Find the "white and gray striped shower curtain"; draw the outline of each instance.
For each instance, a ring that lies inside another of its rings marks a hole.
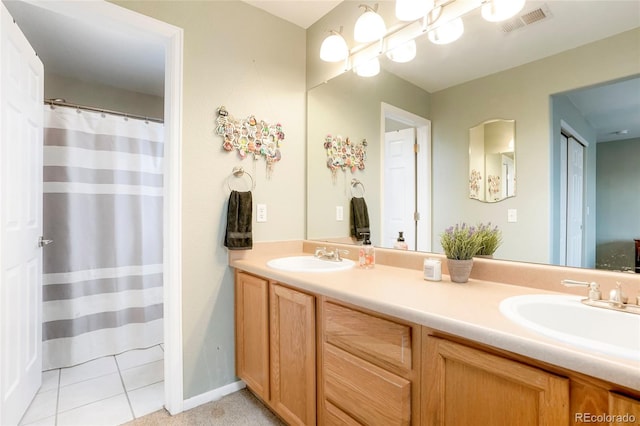
[[[103,356],[117,354],[131,349],[148,347],[163,342],[163,219],[163,124],[57,106],[45,106],[44,153],[44,235],[54,243],[44,248],[43,279],[43,366],[45,370],[74,365]]]

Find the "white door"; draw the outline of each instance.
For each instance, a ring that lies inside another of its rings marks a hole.
[[[402,130],[385,133],[384,178],[384,207],[383,239],[382,243],[383,247],[392,248],[397,239],[398,234],[401,230],[409,249],[415,249],[416,239],[416,224],[415,220],[416,204],[416,160],[414,148],[416,138],[414,127]]]
[[[0,6],[0,222],[0,424],[5,425],[17,424],[28,407],[41,384],[41,348],[42,250],[39,246],[42,226],[43,72],[43,65],[9,14],[4,5]]]
[[[566,266],[582,267],[583,227],[583,205],[584,183],[584,147],[580,142],[569,136],[567,146],[568,151],[567,154],[567,245]]]

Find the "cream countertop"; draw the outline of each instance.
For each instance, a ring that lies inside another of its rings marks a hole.
[[[508,297],[527,294],[555,294],[551,291],[474,279],[464,284],[451,283],[446,274],[440,282],[424,281],[421,270],[402,268],[378,264],[373,269],[367,270],[356,267],[346,271],[314,273],[287,272],[266,267],[266,261],[276,258],[306,254],[294,244],[285,244],[277,250],[254,250],[230,254],[230,266],[242,270],[290,285],[309,292],[329,297],[465,338],[614,383],[629,388],[640,391],[640,361],[633,361],[597,353],[566,345],[528,330],[510,321],[499,312],[499,302]]]

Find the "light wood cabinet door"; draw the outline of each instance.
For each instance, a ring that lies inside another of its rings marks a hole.
[[[266,280],[247,274],[238,272],[236,276],[235,293],[236,350],[236,374],[259,396],[267,402],[269,398],[269,285]]]
[[[639,400],[612,392],[609,392],[609,399],[608,403],[609,407],[608,413],[610,416],[609,420],[610,420],[609,424],[613,426],[635,424],[640,424],[640,400]]]
[[[423,395],[424,399],[423,416],[424,424],[454,426],[482,425],[555,426],[568,425],[570,420],[569,409],[569,380],[527,365],[450,341],[430,336],[423,336]]]
[[[270,326],[271,346],[271,404],[289,425],[315,425],[316,419],[316,361],[315,304],[315,297],[277,284],[270,284],[271,302],[271,322]]]

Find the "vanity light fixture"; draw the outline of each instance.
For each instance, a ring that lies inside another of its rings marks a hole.
[[[371,42],[379,40],[385,36],[387,29],[383,19],[377,12],[377,3],[373,8],[364,4],[358,6],[364,9],[364,13],[357,19],[354,29],[354,39],[358,42]]]
[[[345,60],[345,71],[352,68],[358,75],[365,76],[377,75],[380,68],[379,55],[384,54],[394,62],[407,62],[416,57],[416,39],[426,33],[430,41],[436,44],[450,43],[458,39],[464,32],[463,16],[478,9],[486,20],[496,22],[510,18],[522,10],[526,0],[396,0],[396,17],[404,22],[394,26],[388,33],[382,17],[377,13],[377,4],[373,7],[364,4],[358,5],[365,10],[355,23],[354,37],[357,42],[364,43],[350,50],[340,33],[333,31],[322,43],[320,55],[321,59],[332,62]]]
[[[349,55],[349,50],[346,42],[341,33],[334,30],[330,30],[330,34],[322,43],[320,51],[320,58],[325,61],[330,62],[337,62],[346,60]]]

